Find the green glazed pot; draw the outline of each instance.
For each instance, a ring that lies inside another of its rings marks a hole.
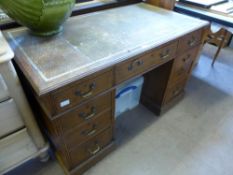
[[[62,25],[67,18],[71,15],[72,9],[75,3],[75,0],[0,0],[0,6],[5,13],[13,19],[22,25],[23,25],[31,29],[32,32],[37,35],[43,36],[47,36],[59,33],[62,29]]]

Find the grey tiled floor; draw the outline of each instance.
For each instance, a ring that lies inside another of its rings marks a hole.
[[[206,45],[199,63],[195,69],[186,88],[186,94],[183,100],[161,117],[157,117],[141,105],[132,111],[127,112],[118,119],[117,124],[117,140],[118,148],[95,166],[85,173],[85,175],[233,175],[233,50],[225,49],[220,55],[213,69],[211,66],[211,58],[216,47]],[[62,175],[63,173],[56,161],[52,160],[47,163],[42,164],[35,160],[7,174],[10,175],[16,174],[33,175]]]

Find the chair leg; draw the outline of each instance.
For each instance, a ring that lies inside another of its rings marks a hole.
[[[223,35],[221,37],[222,40],[220,44],[214,57],[211,65],[214,66],[214,64],[221,50],[224,46],[227,34],[227,32],[229,31],[225,30]]]
[[[214,64],[222,48],[223,47],[219,46],[216,53],[215,54],[211,65],[214,66]]]

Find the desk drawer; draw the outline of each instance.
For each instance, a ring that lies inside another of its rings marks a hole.
[[[184,91],[184,89],[186,82],[187,79],[185,78],[178,81],[178,82],[174,84],[169,87],[168,88],[166,92],[164,103],[165,104],[166,104],[179,95]]]
[[[186,35],[179,40],[178,50],[178,54],[182,54],[183,52],[200,44],[201,43],[202,35],[202,29],[198,29],[200,30],[197,30],[191,33]]]
[[[112,93],[107,93],[87,103],[82,105],[78,108],[62,116],[57,119],[63,132],[66,132],[82,124],[90,121],[97,117],[100,113],[107,109],[109,109],[113,106],[111,106],[112,98]]]
[[[176,53],[177,46],[177,42],[173,42],[169,44],[160,48],[155,49],[150,52],[145,54],[141,56],[126,62],[121,63],[117,65],[115,71],[116,79],[116,83],[119,83],[131,77],[144,72],[148,70],[148,68],[150,68],[154,66],[159,65],[166,62],[171,59],[175,57]]]
[[[98,76],[83,82],[77,82],[70,86],[70,88],[61,89],[61,90],[52,94],[52,98],[54,99],[55,108],[57,113],[64,111],[67,109],[75,106],[81,102],[86,100],[112,87],[113,83],[112,71],[108,71]]]
[[[10,95],[9,94],[8,89],[3,78],[1,74],[0,75],[0,102],[1,102],[7,99],[7,97],[8,99]]]
[[[88,122],[87,122],[76,128],[73,128],[73,130],[63,135],[64,136],[64,140],[68,148],[71,148],[76,147],[80,144],[87,141],[88,140],[100,132],[109,127],[111,127],[112,123],[112,112],[113,111],[109,110],[103,113],[102,113],[94,119]]]
[[[193,63],[196,57],[199,47],[197,47],[179,56],[175,59],[174,66],[172,72],[170,81],[175,82],[179,80],[177,79],[181,79],[187,77],[190,73],[192,66]]]
[[[0,103],[0,137],[4,136],[21,128],[24,127],[24,124],[21,118],[15,103],[12,98],[10,100]]]
[[[112,128],[109,128],[96,136],[87,142],[74,149],[71,152],[70,150],[70,155],[73,168],[74,167],[88,159],[94,156],[100,152],[101,152],[101,150],[109,144],[110,144],[113,138]]]

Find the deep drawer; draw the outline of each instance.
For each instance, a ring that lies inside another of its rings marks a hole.
[[[121,63],[116,66],[115,73],[116,79],[116,83],[119,83],[131,77],[139,74],[146,71],[150,68],[154,66],[159,65],[166,62],[171,59],[175,57],[177,48],[177,42],[172,42],[160,48],[155,49],[150,52],[143,55],[139,57],[133,59],[126,62]]]
[[[78,108],[62,116],[57,119],[59,124],[62,129],[63,132],[66,132],[84,123],[90,122],[90,121],[94,119],[102,112],[107,109],[109,109],[111,108],[112,98],[112,93],[107,93],[87,103],[82,105]]]
[[[17,130],[23,127],[24,125],[24,124],[19,113],[15,103],[12,98],[10,100],[0,103],[0,137],[1,137]]]
[[[0,75],[0,102],[1,102],[7,99],[8,97],[9,99],[9,94],[8,89],[3,78],[1,74]]]
[[[112,87],[113,82],[112,71],[108,71],[98,76],[80,83],[79,81],[75,83],[68,88],[66,88],[59,90],[59,91],[52,94],[52,98],[54,101],[55,108],[57,113],[64,111],[69,108],[73,107],[81,102],[90,98]]]
[[[94,119],[76,128],[73,128],[73,130],[63,135],[64,139],[65,142],[68,148],[71,148],[76,147],[80,144],[87,141],[88,140],[100,132],[109,127],[111,127],[112,123],[112,111],[110,110],[107,111],[101,114]]]
[[[202,29],[198,29],[200,30],[197,30],[193,32],[186,35],[180,39],[179,40],[178,50],[178,54],[182,54],[183,52],[196,46],[200,44],[201,43],[202,35]]]
[[[73,168],[74,167],[95,155],[101,151],[104,147],[111,143],[111,142],[113,138],[112,128],[109,128],[96,136],[87,142],[81,145],[75,149],[71,151],[70,150],[70,155]]]

